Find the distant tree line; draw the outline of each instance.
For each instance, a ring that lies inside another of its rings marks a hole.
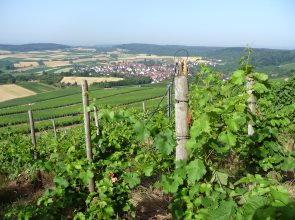
[[[118,86],[122,86],[135,85],[148,84],[152,82],[152,79],[150,77],[144,76],[132,76],[119,81],[106,82],[94,83],[97,86],[103,88],[109,88]]]
[[[37,75],[33,74],[25,75],[19,75],[5,74],[1,74],[0,77],[0,84],[7,84],[19,82],[24,82],[28,81],[37,80],[44,83],[52,85],[58,83],[62,78],[63,77],[55,74],[45,74]]]
[[[16,82],[16,78],[10,74],[1,74],[0,77],[0,84],[7,84],[14,83]]]
[[[70,46],[58,44],[50,43],[35,43],[33,44],[13,45],[10,45],[0,44],[0,50],[6,50],[18,52],[36,51],[46,50],[50,50],[65,49],[70,48]]]

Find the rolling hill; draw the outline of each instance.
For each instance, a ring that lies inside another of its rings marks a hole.
[[[245,47],[216,47],[194,46],[170,45],[141,44],[122,44],[115,47],[127,50],[134,53],[143,53],[161,55],[174,55],[177,50],[183,49],[187,50],[191,56],[199,56],[213,58],[217,59],[221,59],[228,62],[238,62],[241,56],[245,55]],[[295,50],[263,49],[265,48],[253,48],[254,52],[253,59],[253,65],[258,66],[279,65],[295,61]]]

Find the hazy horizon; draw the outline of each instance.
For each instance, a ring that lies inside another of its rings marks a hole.
[[[58,44],[73,47],[88,47],[86,48],[93,47],[106,47],[110,46],[110,47],[118,45],[129,44],[145,44],[150,45],[169,46],[176,46],[195,47],[206,47],[211,48],[209,47],[216,48],[245,48],[250,47],[248,48],[265,49],[284,50],[295,50],[294,48],[285,48],[265,47],[251,47],[248,45],[228,46],[224,46],[204,45],[195,45],[175,44],[167,44],[147,43],[144,42],[140,43],[136,42],[124,43],[104,44],[83,45],[79,44],[69,44],[65,43],[47,42],[32,42],[17,44],[5,43],[1,43],[0,41],[0,45],[15,45],[13,46],[32,44]]]
[[[153,0],[139,2],[134,0],[116,1],[81,1],[77,0],[69,1],[62,1],[54,0],[45,2],[34,0],[23,1],[19,0],[2,0],[0,4],[0,23],[1,29],[0,44],[54,43],[75,46],[111,45],[135,43],[166,45],[201,46],[214,47],[243,47],[283,49],[295,49],[295,1],[287,0],[236,1],[232,0],[219,1],[215,0],[205,1],[181,1],[169,0],[157,1]]]

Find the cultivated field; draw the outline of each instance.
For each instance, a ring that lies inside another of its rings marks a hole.
[[[10,51],[4,50],[0,50],[0,54],[10,54],[12,52]]]
[[[29,96],[35,94],[34,92],[19,86],[14,84],[8,84],[4,85],[0,85],[0,102],[6,101],[12,99]]]
[[[94,62],[100,59],[101,61],[102,59],[103,58],[98,58],[95,57],[91,58],[87,58],[74,60],[73,63],[77,63],[88,62]]]
[[[31,67],[35,67],[39,66],[38,62],[30,62],[24,61],[26,62],[21,62],[14,64],[14,67],[17,68],[22,68]]]
[[[71,70],[73,68],[69,67],[66,67],[68,68],[62,68],[54,71],[54,73],[58,73],[67,72]],[[41,72],[42,72],[42,71],[41,70]]]
[[[82,51],[86,51],[95,52],[96,50],[96,48],[72,48],[73,50]]]
[[[53,67],[64,66],[69,65],[69,61],[44,61],[45,66],[49,67]]]
[[[88,84],[90,85],[94,83],[105,82],[118,81],[123,80],[123,78],[111,77],[63,77],[61,83],[69,84],[73,84],[77,83],[78,85],[82,85],[81,84],[83,80],[87,80]]]

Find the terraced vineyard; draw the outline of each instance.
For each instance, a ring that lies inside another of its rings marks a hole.
[[[49,85],[43,83],[35,82],[22,82],[18,84],[20,85],[20,86],[35,92],[36,93],[41,93],[46,92],[53,91],[57,89],[57,87]]]
[[[80,88],[76,87],[69,87],[53,91],[51,92],[43,93],[32,96],[22,98],[14,99],[0,103],[0,109],[5,108],[16,106],[18,106],[43,101],[60,97],[64,97],[69,95],[76,94],[80,92]]]
[[[39,131],[53,127],[51,119],[54,119],[57,127],[67,126],[79,123],[82,121],[81,112],[82,114],[82,109],[81,88],[77,87],[73,87],[40,94],[33,96],[5,102],[0,104],[0,131],[4,132],[11,128],[14,132],[25,133],[29,132],[28,118],[27,109],[32,109],[34,113],[34,118],[36,122],[36,130]],[[159,102],[158,98],[163,96],[166,91],[166,86],[158,86],[134,87],[126,87],[107,89],[102,89],[94,86],[90,87],[91,104],[95,105],[99,108],[107,105],[111,107],[128,107],[137,109],[142,107],[142,100],[151,100],[147,102],[147,108],[151,108]]]

